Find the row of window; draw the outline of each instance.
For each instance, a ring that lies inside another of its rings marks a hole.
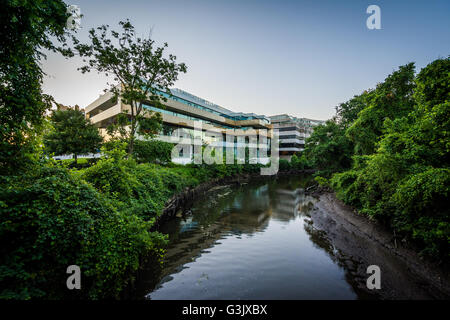
[[[300,129],[296,127],[284,127],[282,128],[274,129],[277,130],[279,132],[293,131],[297,131],[302,133],[306,131],[304,129]]]
[[[162,114],[166,114],[194,121],[199,121],[203,123],[207,124],[226,129],[241,130],[246,130],[253,129],[253,127],[242,127],[236,128],[229,126],[213,121],[211,121],[192,116],[187,115],[177,112],[163,109],[147,105],[144,105],[145,108]]]
[[[171,124],[163,123],[162,129],[160,132],[161,135],[168,136],[175,136],[180,137],[200,139],[203,141],[207,140],[212,141],[218,141],[221,135],[222,141],[226,142],[226,134],[222,133],[218,133],[214,135],[216,133],[210,133],[206,131],[202,131],[201,133],[190,128],[179,127]],[[257,142],[264,138],[262,138],[256,135],[249,135],[244,137],[245,143],[249,143],[251,137],[255,137]],[[270,149],[271,138],[266,138],[266,143]],[[238,137],[234,135],[233,139],[233,143],[238,143]],[[180,128],[180,131],[174,131]]]
[[[280,141],[281,140],[288,139],[303,139],[303,137],[298,135],[281,135],[283,136],[279,136]]]
[[[304,144],[294,143],[280,143],[279,147],[282,148],[304,148]]]
[[[173,95],[170,95],[163,91],[158,90],[159,94],[166,98],[171,99],[178,102],[206,111],[221,116],[234,120],[247,120],[256,119],[256,117],[235,116],[231,116],[227,114],[216,111],[210,108],[205,107],[196,103],[190,101]],[[263,119],[266,123],[270,123],[267,120]]]

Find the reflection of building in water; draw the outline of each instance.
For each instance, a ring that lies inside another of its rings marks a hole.
[[[191,216],[190,216],[180,221],[180,228],[179,232],[181,233],[189,231],[194,229],[197,228],[198,224],[198,222],[197,221],[193,221],[193,217]]]
[[[273,212],[272,214],[273,218],[284,221],[288,221],[306,213],[311,209],[315,199],[309,195],[305,195],[304,188],[298,188],[293,190],[285,189],[276,189],[276,200],[273,206]]]
[[[170,243],[165,258],[165,267],[162,274],[162,277],[175,272],[176,268],[183,266],[187,263],[191,262],[209,248],[214,247],[217,241],[229,235],[251,235],[256,232],[264,230],[268,225],[270,214],[271,214],[269,193],[267,184],[257,187],[253,186],[250,188],[245,185],[238,189],[230,192],[228,188],[214,195],[208,195],[212,199],[205,198],[203,202],[198,202],[192,210],[194,214],[176,222],[177,226],[170,233]]]
[[[225,227],[231,229],[232,233],[243,234],[251,234],[259,231],[263,229],[267,226],[268,219],[270,215],[270,200],[267,183],[258,187],[253,186],[249,189],[247,185],[242,186],[239,192],[234,194],[233,203],[222,208],[222,217],[220,221]]]

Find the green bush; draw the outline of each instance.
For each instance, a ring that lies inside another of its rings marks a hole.
[[[310,167],[310,165],[304,154],[299,155],[299,156],[296,154],[294,154],[291,159],[290,161],[292,169],[301,170],[309,169]]]
[[[320,176],[316,176],[314,179],[320,186],[327,187],[329,186],[329,180],[325,178]]]
[[[291,164],[288,160],[284,159],[279,159],[279,170],[282,171],[288,171],[292,169]]]
[[[66,168],[43,166],[33,176],[21,177],[1,177],[0,185],[0,241],[9,244],[1,249],[2,264],[0,268],[0,298],[7,299],[97,299],[118,297],[125,286],[133,281],[137,270],[146,260],[158,263],[162,261],[166,239],[161,233],[149,231],[170,197],[188,187],[196,186],[201,182],[228,177],[241,173],[257,173],[262,166],[250,164],[238,165],[181,165],[171,164],[166,167],[149,163],[138,164],[134,159],[127,159],[126,145],[122,143],[113,143],[101,149],[105,156],[88,168],[70,171]],[[74,264],[80,266],[82,274],[82,290],[70,290],[66,289],[67,267]]]
[[[450,143],[450,80],[450,58],[436,60],[423,69],[412,82],[412,65],[400,69],[401,72],[395,72],[374,90],[367,94],[368,99],[363,99],[366,107],[347,110],[347,114],[358,115],[352,121],[341,119],[342,128],[355,145],[352,167],[346,171],[332,170],[331,186],[343,201],[356,207],[360,213],[365,214],[380,221],[395,230],[398,235],[419,245],[422,253],[442,261],[449,262],[449,228],[450,214],[447,202],[450,182]],[[323,143],[313,143],[307,151],[316,157],[320,156],[321,144],[329,157],[332,136],[321,135]]]
[[[411,175],[401,181],[391,200],[396,209],[395,213],[394,226],[401,232],[405,234],[412,234],[413,239],[420,243],[425,248],[424,253],[433,256],[439,255],[449,257],[450,239],[450,210],[448,204],[448,197],[450,193],[450,170],[430,168],[424,172],[417,174]]]
[[[346,203],[354,206],[361,209],[361,196],[364,190],[364,186],[361,187],[360,185],[355,183],[358,176],[358,172],[354,170],[350,170],[342,173],[335,173],[330,180],[330,184],[332,188],[336,191],[337,197],[342,200]]]
[[[127,283],[131,282],[142,259],[153,253],[159,259],[164,238],[160,233],[148,233],[149,224],[134,216],[116,210],[114,203],[101,195],[93,187],[64,169],[43,167],[36,175],[27,177],[12,177],[3,179],[0,191],[0,241],[5,244],[1,248],[2,265],[0,267],[0,299],[29,299],[34,298],[57,299],[86,298],[95,299],[116,297]],[[78,265],[82,273],[82,290],[68,290],[66,286],[66,270],[69,265]]]
[[[172,143],[165,142],[157,140],[143,141],[145,140],[136,140],[134,146],[133,155],[139,163],[146,163],[144,162],[152,163],[158,163],[165,164],[171,162],[171,153],[174,146]]]

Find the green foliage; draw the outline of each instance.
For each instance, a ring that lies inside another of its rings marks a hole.
[[[311,167],[311,165],[304,154],[299,155],[295,154],[291,157],[290,161],[285,159],[279,159],[279,171],[283,171],[297,170],[300,171],[312,168]]]
[[[328,187],[329,185],[329,180],[325,178],[320,176],[316,176],[315,178],[314,176],[314,180],[321,186]]]
[[[400,66],[398,70],[394,72],[386,78],[384,82],[378,85],[376,89],[372,91],[367,102],[368,106],[360,111],[357,118],[346,131],[346,135],[355,144],[355,153],[362,155],[371,154],[375,152],[377,143],[382,135],[384,122],[386,118],[393,119],[405,116],[412,110],[414,105],[413,92],[415,88],[414,75],[414,64],[411,63],[404,66]]]
[[[113,142],[107,144],[108,148],[102,149],[106,156],[98,161],[95,165],[79,172],[80,176],[85,180],[89,182],[103,194],[116,202],[118,208],[152,223],[161,214],[165,204],[173,195],[180,192],[187,187],[192,187],[202,182],[233,176],[242,173],[258,173],[262,165],[258,164],[228,165],[223,164],[215,165],[199,165],[191,164],[186,166],[173,164],[167,167],[145,162],[138,165],[133,158],[126,160],[126,143]],[[144,146],[153,146],[155,141],[145,142]]]
[[[450,138],[450,58],[435,60],[422,70],[415,79],[415,84],[411,83],[412,65],[402,67],[374,90],[368,107],[359,112],[358,117],[348,128],[346,133],[355,143],[355,155],[348,153],[353,159],[352,168],[342,172],[334,173],[330,181],[332,187],[343,201],[356,207],[360,212],[378,220],[393,228],[399,235],[413,241],[422,249],[422,253],[449,262],[449,226],[450,214],[447,202],[450,178],[449,164]],[[316,146],[307,151],[314,153]],[[330,141],[324,139],[325,146]]]
[[[2,265],[0,267],[0,299],[29,299],[34,298],[57,299],[63,298],[72,299],[87,298],[94,299],[116,297],[126,284],[131,281],[142,259],[150,255],[160,256],[164,238],[160,233],[148,233],[149,224],[135,216],[116,210],[116,205],[100,194],[90,185],[63,169],[43,167],[37,174],[31,176],[11,177],[2,179],[0,193],[0,240],[8,245],[1,248]],[[66,290],[66,268],[73,264],[80,266],[82,273],[82,290]]]
[[[126,158],[127,154],[127,142],[126,142],[119,140],[112,140],[105,143],[104,143],[101,149],[102,154],[104,154],[107,159],[113,159],[117,162],[118,162]]]
[[[37,160],[34,155],[39,151],[39,135],[42,128],[43,117],[46,110],[50,107],[52,99],[43,93],[41,88],[43,73],[40,67],[39,60],[45,58],[42,50],[64,51],[55,47],[50,40],[52,38],[64,42],[65,25],[68,16],[65,2],[58,0],[25,0],[21,1],[3,0],[1,5],[0,16],[0,109],[0,174],[8,174],[27,169],[33,170]]]
[[[176,63],[176,56],[169,54],[167,58],[164,55],[167,43],[160,47],[155,47],[155,41],[149,38],[145,39],[136,36],[134,27],[128,20],[119,22],[122,29],[120,33],[109,29],[108,24],[89,31],[91,44],[81,44],[77,39],[73,39],[75,44],[75,50],[83,58],[86,64],[79,69],[84,73],[94,70],[99,72],[113,75],[118,84],[111,84],[111,89],[116,99],[120,98],[123,103],[129,106],[129,111],[117,119],[116,126],[111,127],[110,131],[118,130],[121,137],[128,140],[129,155],[133,153],[134,144],[137,133],[149,138],[153,137],[161,128],[161,115],[144,108],[144,102],[154,106],[162,107],[161,100],[167,100],[158,93],[158,88],[170,93],[169,87],[177,80],[179,73],[185,73],[187,69],[184,63]],[[124,130],[125,126],[129,126],[129,130]]]
[[[410,175],[401,181],[391,198],[392,205],[395,207],[393,224],[401,233],[411,234],[413,239],[417,240],[421,246],[425,248],[424,253],[434,256],[440,255],[449,258],[450,252],[450,210],[448,206],[448,198],[450,194],[450,169],[446,168],[431,168],[421,173]]]
[[[303,170],[308,169],[310,168],[310,164],[305,155],[306,154],[302,154],[300,155],[294,154],[291,158],[290,163],[292,168],[296,170]]]
[[[44,136],[44,142],[47,152],[57,155],[70,154],[74,154],[75,164],[77,161],[77,156],[81,154],[93,153],[97,152],[103,140],[97,128],[91,124],[89,120],[85,118],[84,113],[78,110],[72,109],[67,110],[54,110],[50,118],[53,128],[49,133]]]
[[[358,119],[359,112],[366,108],[371,100],[375,93],[376,92],[372,90],[367,90],[369,91],[364,91],[361,95],[357,95],[353,97],[353,98],[346,102],[342,103],[336,107],[336,116],[337,122],[341,125],[346,128],[350,126],[354,121]]]
[[[133,152],[133,156],[135,157],[138,162],[158,163],[165,164],[171,162],[171,152],[174,145],[170,143],[157,140],[152,140],[148,141],[142,140],[136,140]]]
[[[332,175],[331,173],[349,169],[351,166],[351,157],[353,145],[349,139],[345,136],[345,128],[340,125],[334,120],[329,120],[324,124],[316,127],[311,135],[306,141],[304,154],[314,168],[317,169],[319,174],[326,176]]]
[[[338,197],[346,203],[354,206],[360,209],[361,205],[361,199],[360,197],[364,189],[364,185],[354,183],[358,177],[358,172],[354,170],[348,170],[341,173],[337,173],[333,174],[330,180],[330,184],[332,188],[336,191]]]
[[[416,80],[417,88],[415,94],[415,98],[418,103],[425,106],[430,107],[450,101],[450,86],[449,65],[448,58],[446,59],[439,59],[432,62],[417,75]]]
[[[291,164],[288,160],[284,159],[279,159],[279,170],[282,171],[288,171],[292,169]]]

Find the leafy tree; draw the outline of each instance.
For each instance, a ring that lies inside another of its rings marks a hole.
[[[348,101],[340,104],[336,108],[336,121],[342,126],[346,128],[350,126],[358,117],[359,112],[367,107],[369,102],[371,98],[374,94],[374,90],[365,90],[361,95],[357,95]]]
[[[449,153],[450,149],[450,87],[449,82],[450,58],[433,61],[415,77],[415,91],[406,100],[413,99],[413,106],[406,115],[384,119],[379,140],[376,144],[376,151],[369,155],[352,157],[354,161],[351,169],[341,173],[334,174],[331,180],[331,184],[340,199],[357,207],[360,212],[375,218],[383,222],[395,230],[396,234],[414,242],[419,245],[423,253],[449,262],[450,224],[450,213],[447,203],[450,187]],[[383,99],[379,99],[381,109],[385,107]],[[355,124],[365,115],[361,112]],[[378,108],[377,103],[368,108]],[[397,114],[401,114],[407,110],[400,110]],[[372,128],[368,126],[369,133]]]
[[[413,93],[415,88],[414,75],[414,64],[411,63],[404,66],[400,66],[398,70],[394,72],[386,78],[384,82],[379,84],[377,87],[369,96],[368,106],[360,111],[357,118],[347,130],[346,134],[355,145],[355,154],[364,155],[375,153],[376,145],[383,132],[383,127],[385,119],[393,119],[405,116],[413,109],[414,104]]]
[[[96,152],[99,149],[103,139],[99,133],[98,129],[86,119],[83,112],[73,109],[66,110],[57,110],[53,111],[50,119],[53,126],[53,129],[44,137],[44,141],[46,148],[48,151],[57,155],[68,154],[74,154],[75,164],[77,163],[77,156],[81,154],[92,153]]]
[[[290,162],[293,169],[299,170],[303,170],[309,168],[309,163],[306,158],[306,156],[302,153],[295,153],[291,158]]]
[[[65,2],[58,0],[24,0],[20,1],[8,0],[2,0],[0,14],[0,170],[3,174],[16,173],[34,161],[35,155],[39,145],[36,141],[45,111],[50,107],[51,97],[42,93],[41,87],[43,74],[38,61],[46,57],[42,51],[46,49],[68,54],[68,51],[54,45],[51,40],[52,38],[65,44],[65,27],[68,16]]]
[[[150,38],[144,39],[136,36],[135,29],[128,20],[119,22],[122,29],[120,33],[113,30],[109,31],[109,25],[104,25],[89,31],[91,44],[82,44],[74,38],[75,49],[86,64],[79,69],[84,73],[94,70],[115,76],[113,80],[120,84],[110,84],[114,97],[129,106],[125,114],[118,118],[115,129],[119,130],[120,135],[128,140],[128,153],[132,155],[136,133],[151,137],[161,129],[161,119],[159,113],[154,113],[144,107],[144,101],[154,106],[163,107],[161,101],[166,101],[165,97],[161,96],[157,90],[161,89],[170,94],[169,88],[177,79],[180,72],[186,72],[186,67],[184,63],[176,63],[176,56],[169,54],[167,59],[163,53],[168,46],[166,42],[162,47],[155,47],[155,41]]]
[[[310,137],[306,140],[304,155],[314,168],[318,169],[320,174],[329,175],[332,173],[350,168],[352,161],[351,157],[353,149],[353,145],[350,140],[346,137],[344,128],[341,126],[334,120],[329,120],[324,124],[315,127],[313,132]]]

